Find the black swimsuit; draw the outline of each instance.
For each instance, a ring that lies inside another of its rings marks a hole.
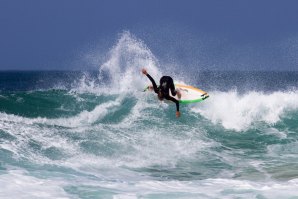
[[[147,76],[150,80],[152,83],[154,91],[158,94],[160,90],[163,95],[165,99],[173,101],[176,105],[176,109],[179,113],[179,102],[178,100],[174,98],[169,95],[169,90],[171,90],[171,94],[174,96],[175,96],[177,92],[176,93],[175,87],[173,81],[173,79],[169,76],[163,76],[160,80],[160,85],[158,88],[153,78],[148,74],[147,75]]]

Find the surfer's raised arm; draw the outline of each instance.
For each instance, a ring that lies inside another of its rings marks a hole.
[[[157,93],[158,93],[158,88],[156,84],[154,79],[147,73],[146,69],[143,68],[142,71],[142,73],[148,77],[151,82],[153,86],[154,92]]]

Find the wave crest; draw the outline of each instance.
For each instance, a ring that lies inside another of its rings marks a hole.
[[[237,91],[233,91],[225,92],[216,91],[210,93],[210,99],[206,100],[203,104],[199,104],[191,109],[193,111],[199,113],[204,117],[210,120],[216,124],[220,123],[224,128],[239,131],[244,130],[252,126],[256,122],[265,122],[269,124],[274,124],[279,121],[286,111],[297,110],[298,108],[298,91],[293,91],[283,92],[279,91],[268,94],[261,92],[257,92],[253,91],[240,95]]]

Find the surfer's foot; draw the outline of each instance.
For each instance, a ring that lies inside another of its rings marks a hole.
[[[178,99],[181,99],[181,94],[179,90],[177,92]]]

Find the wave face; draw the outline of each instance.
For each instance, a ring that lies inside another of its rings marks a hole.
[[[175,105],[160,103],[153,94],[140,92],[150,82],[139,73],[143,65],[156,80],[169,71],[164,71],[157,59],[144,43],[128,33],[123,33],[98,71],[82,72],[0,72],[0,198],[9,198],[13,195],[17,198],[290,198],[298,195],[298,82],[298,72],[199,72],[195,78],[192,72],[172,75],[176,81],[188,83],[208,91],[211,97],[202,103],[181,106],[182,115],[180,119],[175,119]]]

